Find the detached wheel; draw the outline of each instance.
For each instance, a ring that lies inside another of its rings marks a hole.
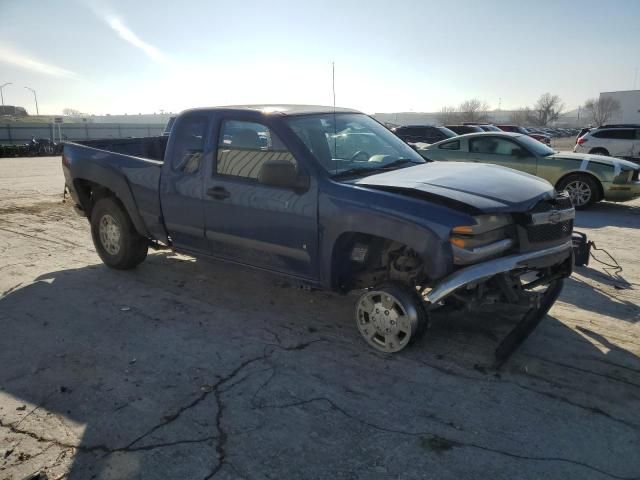
[[[402,350],[422,335],[426,329],[428,324],[427,316],[422,300],[413,288],[399,283],[388,283],[361,295],[357,302],[355,314],[357,326],[361,334],[368,344],[380,351],[387,353],[394,353]]]
[[[557,186],[557,191],[567,191],[575,209],[580,210],[586,209],[598,201],[599,189],[596,181],[591,176],[580,174],[574,174],[568,176],[560,181]]]
[[[142,262],[146,258],[148,250],[148,240],[137,233],[131,220],[119,202],[112,198],[103,198],[97,202],[93,208],[91,219],[91,229],[93,242],[97,252],[104,263],[108,266],[115,269],[132,269]]]

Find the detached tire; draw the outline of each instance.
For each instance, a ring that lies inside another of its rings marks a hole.
[[[93,208],[91,216],[91,229],[93,242],[97,252],[104,263],[111,268],[124,270],[134,268],[146,259],[148,248],[148,240],[137,232],[127,213],[116,199],[108,197],[99,200]]]
[[[356,304],[355,318],[358,329],[367,343],[377,350],[387,353],[393,353],[401,351],[423,335],[428,326],[428,317],[422,300],[414,288],[401,283],[386,283],[362,294]]]
[[[576,210],[583,210],[588,208],[599,200],[600,191],[598,183],[594,178],[589,175],[581,174],[571,174],[561,180],[557,185],[556,189],[559,191],[567,191]]]

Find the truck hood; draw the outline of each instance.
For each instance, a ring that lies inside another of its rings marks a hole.
[[[627,169],[638,169],[638,164],[625,160],[602,155],[584,154],[569,152],[558,152],[551,157],[555,159],[564,159],[585,161],[588,162],[584,165],[584,169],[586,169],[589,162],[613,166],[615,170],[620,170],[624,167]]]
[[[365,177],[356,181],[356,185],[408,194],[412,196],[421,196],[428,200],[434,200],[439,203],[464,206],[466,210],[478,213],[493,213],[504,212],[516,213],[528,211],[540,200],[553,198],[555,192],[550,183],[537,177],[501,166],[486,164],[459,162],[435,162],[417,166],[404,168]]]

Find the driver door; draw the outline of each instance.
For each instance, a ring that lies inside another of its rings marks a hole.
[[[537,157],[516,142],[510,139],[502,137],[487,136],[475,137],[469,140],[469,155],[473,161],[492,164],[499,165],[517,170],[534,175],[537,175]]]
[[[314,278],[318,238],[317,205],[317,184],[312,180],[308,190],[302,191],[265,185],[258,182],[258,174],[263,163],[270,160],[283,160],[297,164],[296,160],[285,145],[269,127],[258,122],[234,118],[222,119],[219,130],[217,152],[211,173],[205,180],[205,197],[204,202],[206,238],[212,255],[245,264],[310,279]]]

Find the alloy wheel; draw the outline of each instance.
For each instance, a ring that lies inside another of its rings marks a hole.
[[[118,254],[120,250],[121,229],[119,224],[115,218],[108,214],[104,214],[100,220],[99,227],[99,235],[101,243],[107,253],[114,256]]]

